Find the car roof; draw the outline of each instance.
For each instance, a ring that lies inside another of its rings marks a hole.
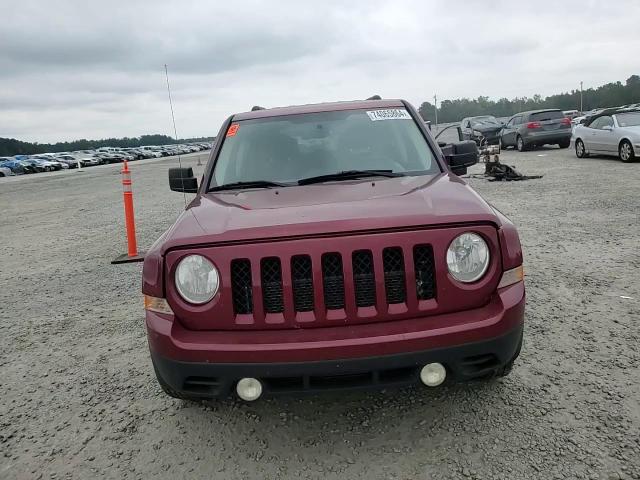
[[[243,120],[300,114],[360,109],[369,109],[399,107],[405,107],[404,101],[397,99],[386,99],[384,100],[363,100],[351,101],[331,102],[312,104],[281,107],[262,109],[246,112],[238,113],[233,116],[233,120]]]
[[[563,112],[559,109],[550,108],[546,109],[542,109],[526,111],[517,113],[511,116],[514,117],[520,115],[527,115],[531,114],[549,112],[554,111]]]

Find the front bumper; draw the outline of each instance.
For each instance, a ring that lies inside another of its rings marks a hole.
[[[264,383],[265,394],[409,384],[417,382],[420,367],[427,363],[440,362],[447,368],[449,378],[464,380],[493,374],[518,355],[522,335],[525,299],[524,284],[520,282],[497,291],[488,304],[478,309],[435,316],[374,324],[306,329],[263,331],[189,331],[168,316],[147,311],[146,318],[149,346],[156,371],[162,382],[183,396],[207,398],[227,396],[241,377],[256,377]]]

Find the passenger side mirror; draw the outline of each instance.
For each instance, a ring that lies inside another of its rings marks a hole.
[[[190,166],[186,168],[170,168],[168,172],[170,189],[177,192],[192,193],[197,193],[198,188],[197,179],[194,177],[193,170]]]
[[[452,173],[459,175],[466,174],[468,167],[478,163],[478,149],[475,141],[470,140],[456,143],[450,144],[442,148],[443,153]]]

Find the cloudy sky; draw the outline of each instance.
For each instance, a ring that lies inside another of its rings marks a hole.
[[[556,93],[577,88],[582,79],[586,88],[627,78],[638,71],[640,1],[634,0],[609,2],[580,0],[523,2],[501,1],[354,0],[350,1],[317,0],[225,1],[220,0],[60,1],[1,0],[3,21],[0,30],[0,136],[40,142],[160,133],[173,134],[163,66],[168,63],[179,137],[214,136],[225,116],[248,109],[254,104],[273,106],[362,98],[375,94],[405,98],[417,105],[437,94],[439,99],[487,95],[493,98]]]

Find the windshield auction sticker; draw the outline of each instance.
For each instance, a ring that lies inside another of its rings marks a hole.
[[[408,112],[404,109],[379,109],[381,110],[367,111],[366,112],[371,121],[390,120],[411,120],[412,118]]]

